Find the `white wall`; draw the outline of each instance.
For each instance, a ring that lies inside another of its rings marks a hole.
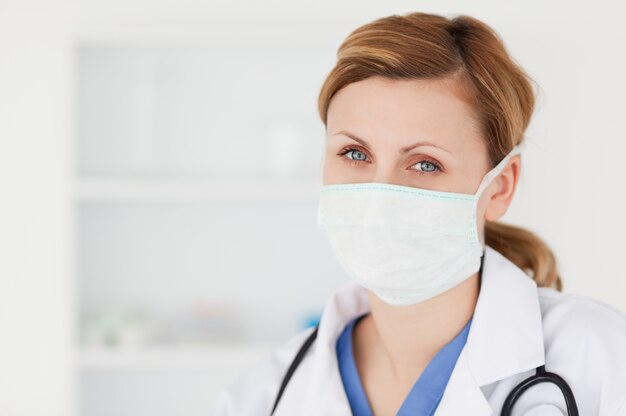
[[[75,408],[72,371],[74,318],[74,295],[72,211],[70,202],[72,157],[70,100],[71,96],[71,73],[69,40],[66,35],[60,10],[39,8],[29,9],[27,4],[3,4],[0,13],[0,390],[0,415],[72,415]]]

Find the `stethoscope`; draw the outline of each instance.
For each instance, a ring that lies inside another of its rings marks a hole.
[[[534,385],[544,382],[549,382],[554,384],[559,387],[564,397],[568,416],[579,416],[577,405],[572,390],[565,380],[557,374],[549,372],[545,370],[545,364],[536,368],[535,374],[521,381],[508,395],[503,405],[501,416],[510,416],[513,407],[515,403],[524,392]],[[303,358],[305,354],[317,336],[319,326],[319,322],[300,348],[288,369],[283,379],[272,410],[273,414],[286,387],[288,382]],[[481,262],[479,273],[482,273],[484,257],[483,255]]]
[[[535,385],[544,382],[551,382],[558,386],[564,396],[567,409],[568,416],[579,416],[578,410],[572,390],[564,379],[555,373],[546,372],[544,364],[536,368],[536,373],[520,382],[509,394],[506,399],[502,409],[501,416],[510,416],[513,407],[515,403],[526,390]],[[312,332],[305,341],[300,348],[288,369],[283,379],[274,403],[271,414],[273,414],[288,383],[310,346],[316,338],[318,332],[319,324],[317,324]]]

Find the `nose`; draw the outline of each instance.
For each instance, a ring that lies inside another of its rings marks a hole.
[[[391,166],[378,165],[371,176],[370,180],[371,182],[391,184],[399,184],[400,182],[399,172],[396,171],[397,167],[395,169]]]

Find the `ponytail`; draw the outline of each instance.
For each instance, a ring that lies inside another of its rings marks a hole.
[[[485,221],[485,243],[506,257],[532,277],[539,287],[552,287],[559,291],[562,291],[562,282],[557,269],[556,259],[551,249],[534,233],[523,228],[498,222]]]

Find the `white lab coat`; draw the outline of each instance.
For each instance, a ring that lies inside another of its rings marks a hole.
[[[588,297],[562,293],[550,288],[537,288],[536,283],[518,267],[494,249],[486,246],[480,291],[467,340],[454,367],[435,416],[476,416],[499,415],[505,398],[515,385],[535,372],[536,367],[545,364],[547,370],[563,377],[573,390],[581,416],[626,416],[626,315],[606,304]],[[351,413],[338,368],[335,349],[338,336],[351,319],[370,310],[365,290],[351,281],[336,290],[330,297],[323,311],[317,337],[292,377],[274,414],[278,416],[345,416]],[[283,376],[297,351],[313,328],[307,328],[291,338],[268,357],[242,374],[219,394],[215,416],[269,416]],[[542,383],[527,390],[515,404],[512,415],[554,416],[566,415],[564,400],[558,387],[549,383]]]

